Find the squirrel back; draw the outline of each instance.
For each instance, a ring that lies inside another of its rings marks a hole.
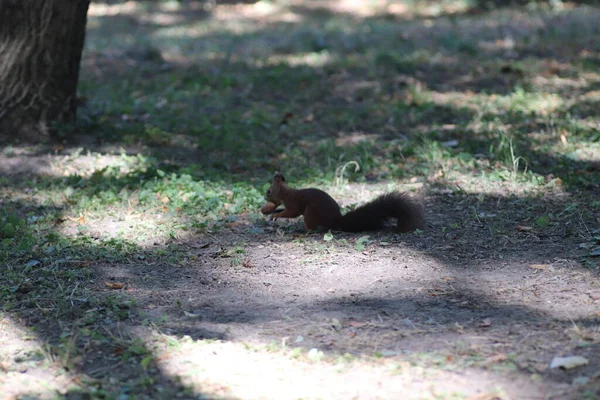
[[[422,206],[410,198],[405,193],[395,192],[387,193],[343,215],[338,204],[332,197],[322,190],[312,188],[306,189],[293,189],[288,186],[282,174],[276,172],[271,186],[267,191],[265,198],[267,202],[272,203],[275,207],[263,207],[265,214],[274,211],[281,203],[286,208],[282,211],[273,213],[271,218],[295,218],[303,214],[305,226],[308,231],[315,229],[320,226],[329,229],[350,232],[370,231],[382,229],[388,220],[396,219],[396,231],[401,232],[408,232],[424,228],[424,212]]]

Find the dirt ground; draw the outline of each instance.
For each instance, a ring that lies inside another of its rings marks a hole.
[[[515,231],[496,236],[490,235],[490,226],[484,219],[463,230],[442,234],[440,228],[469,217],[452,206],[470,200],[458,198],[444,201],[432,196],[427,199],[428,229],[417,235],[374,234],[361,252],[351,246],[358,236],[342,234],[323,244],[322,234],[293,233],[279,236],[274,225],[263,234],[247,235],[242,222],[224,236],[191,238],[185,244],[192,259],[185,267],[133,265],[124,272],[121,266],[99,266],[108,279],[126,280],[134,288],[146,281],[157,283],[134,292],[140,308],[156,318],[168,314],[169,320],[161,330],[167,334],[188,335],[193,339],[220,339],[228,342],[263,343],[273,342],[306,349],[316,348],[328,354],[377,355],[387,360],[409,360],[418,366],[433,361],[436,366],[446,366],[437,378],[428,379],[413,371],[398,378],[377,378],[381,389],[371,392],[374,382],[363,376],[370,388],[367,396],[359,396],[366,382],[354,381],[353,374],[363,375],[361,371],[345,371],[343,388],[330,394],[338,398],[418,398],[433,387],[443,392],[459,392],[471,396],[499,388],[507,399],[554,399],[581,398],[572,385],[578,376],[597,376],[598,307],[600,302],[600,285],[596,273],[578,266],[578,241]],[[591,363],[572,372],[547,368],[554,356],[584,355]],[[246,243],[246,255],[241,264],[233,266],[229,258],[220,258],[221,247],[231,247],[237,243]],[[299,387],[322,385],[310,377],[283,372],[281,378],[289,384],[300,378]],[[510,204],[503,209],[489,203],[481,212],[512,212]],[[181,371],[181,363],[168,360],[164,366],[170,371]],[[299,389],[284,398],[304,398]],[[264,381],[247,370],[239,373]],[[317,392],[322,399],[330,397]]]
[[[0,399],[351,399],[600,400],[600,204],[597,106],[600,102],[596,8],[566,2],[556,10],[488,10],[461,2],[388,3],[316,2],[221,2],[211,10],[167,2],[154,8],[140,2],[99,3],[92,8],[80,90],[91,98],[81,114],[84,141],[50,146],[0,148],[0,376]],[[425,205],[426,229],[401,236],[390,231],[357,233],[304,232],[302,220],[272,222],[258,212],[267,178],[282,164],[292,186],[307,181],[331,193],[344,207],[356,205],[390,189],[406,190]],[[339,183],[336,167],[360,159],[362,171]],[[560,356],[579,363],[554,368]],[[516,155],[506,132],[515,132]],[[5,226],[15,224],[17,236]]]

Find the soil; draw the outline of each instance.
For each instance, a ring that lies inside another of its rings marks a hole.
[[[278,221],[264,227],[262,233],[248,233],[254,224],[242,218],[217,235],[181,237],[172,243],[186,247],[190,261],[185,265],[98,265],[104,276],[98,280],[100,287],[106,279],[124,280],[133,291],[139,307],[150,319],[169,318],[161,327],[163,333],[195,339],[218,339],[231,343],[262,344],[271,342],[309,350],[315,348],[329,354],[360,357],[377,355],[390,360],[410,360],[413,365],[429,365],[432,354],[440,358],[444,377],[432,381],[445,390],[458,389],[474,395],[492,387],[501,387],[508,397],[517,399],[580,398],[572,383],[577,376],[598,376],[598,332],[600,285],[595,271],[580,267],[580,237],[567,238],[517,230],[510,219],[503,222],[480,220],[448,233],[442,227],[470,220],[468,203],[479,202],[474,198],[438,194],[427,197],[428,227],[419,234],[398,235],[387,232],[370,234],[365,249],[357,248],[359,235],[335,233],[332,240],[326,242],[323,233],[304,234],[301,222]],[[554,356],[584,355],[591,363],[572,372],[548,367]],[[235,262],[222,251],[242,244],[245,249],[242,260]],[[181,359],[176,363],[171,359],[162,366],[176,372],[182,368]],[[495,208],[495,214],[512,213],[510,203]],[[407,387],[420,394],[416,377]],[[452,210],[452,206],[460,203],[463,211]],[[396,392],[382,391],[386,399]],[[344,398],[344,393],[337,393],[334,398]]]

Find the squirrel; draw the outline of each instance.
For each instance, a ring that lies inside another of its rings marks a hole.
[[[406,193],[396,192],[391,192],[384,194],[365,204],[343,215],[338,204],[330,195],[317,188],[295,189],[289,187],[283,175],[277,172],[273,178],[272,185],[267,191],[265,196],[266,204],[260,209],[263,214],[271,214],[271,219],[284,218],[296,218],[303,214],[305,228],[309,232],[319,227],[346,232],[355,232],[381,230],[389,219],[396,219],[396,230],[403,233],[413,231],[417,229],[424,229],[424,211],[422,205],[409,198]],[[281,203],[286,207],[282,210],[276,210]]]

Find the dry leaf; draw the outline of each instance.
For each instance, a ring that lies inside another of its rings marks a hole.
[[[71,221],[76,222],[80,224],[84,224],[85,222],[85,217],[81,214],[80,213],[80,217],[76,218],[75,217],[71,217],[67,216],[67,218]]]
[[[253,266],[251,262],[250,258],[245,258],[242,262],[242,264],[241,265],[246,268],[253,268]]]
[[[492,324],[491,319],[487,318],[483,320],[478,324],[478,327],[485,327],[483,328],[490,327]]]
[[[550,266],[547,264],[531,264],[530,266],[529,264],[529,268],[541,270],[545,270]]]
[[[289,120],[293,118],[294,116],[294,114],[290,112],[287,112],[283,117],[280,123],[280,125],[287,124]]]
[[[529,232],[533,230],[533,228],[529,226],[524,226],[518,225],[520,226],[516,226],[516,230],[524,232]]]
[[[109,281],[105,282],[105,284],[108,288],[113,289],[121,289],[124,287],[124,283],[118,282],[108,282]]]
[[[499,354],[495,354],[487,358],[487,362],[490,363],[496,363],[504,361],[508,359],[508,357],[506,354],[500,353]]]
[[[197,313],[192,313],[184,310],[183,312],[185,316],[192,318],[197,318],[201,316],[201,314]]]
[[[568,144],[567,137],[563,134],[561,134],[560,137],[561,143],[565,146],[569,145]]]
[[[161,201],[163,204],[167,204],[171,201],[170,200],[167,196],[163,196],[165,197],[162,197]]]

